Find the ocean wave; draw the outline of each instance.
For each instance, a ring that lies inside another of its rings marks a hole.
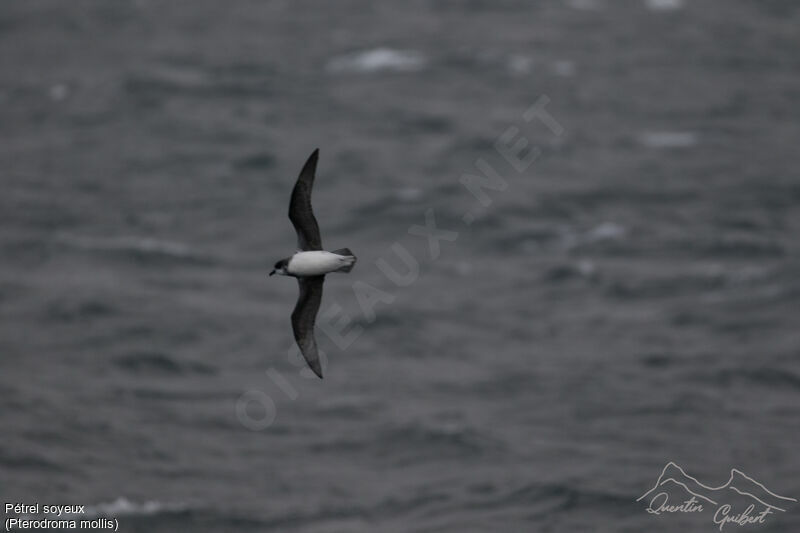
[[[0,465],[8,469],[15,469],[26,470],[32,472],[37,472],[41,470],[50,471],[65,471],[64,467],[57,463],[39,455],[37,455],[32,452],[26,452],[15,454],[9,452],[5,452],[0,448]]]
[[[680,9],[684,7],[684,0],[645,0],[644,4],[647,9],[654,11],[669,11],[676,10]]]
[[[172,65],[151,67],[127,76],[124,81],[124,89],[135,98],[147,101],[175,94],[182,94],[225,98],[233,94],[241,96],[262,95],[271,93],[273,72],[268,66],[260,65],[235,65],[231,67],[201,67]]]
[[[587,260],[581,260],[574,263],[561,263],[553,266],[546,270],[543,276],[547,281],[556,282],[560,282],[574,279],[587,278],[592,279],[596,277],[597,271],[595,264],[591,261]]]
[[[108,302],[91,298],[77,301],[69,300],[57,300],[47,304],[44,313],[44,317],[55,322],[71,322],[82,320],[100,318],[112,315],[116,313],[117,309]]]
[[[581,489],[572,485],[556,483],[544,484],[532,483],[514,489],[503,495],[502,500],[495,502],[499,506],[505,506],[517,504],[524,505],[536,504],[542,506],[542,512],[549,513],[557,511],[569,511],[578,508],[629,505],[629,499],[625,496],[608,491]]]
[[[730,287],[753,286],[769,281],[774,275],[764,269],[753,267],[731,268],[724,269],[715,263],[673,273],[633,278],[628,277],[612,281],[606,288],[610,295],[622,298],[652,298],[689,293],[698,294],[705,291],[722,290]],[[673,315],[672,324],[680,326],[706,324],[708,319],[689,310],[683,310]]]
[[[778,388],[786,388],[795,391],[800,390],[800,375],[793,371],[783,368],[762,366],[764,367],[746,368],[729,368],[721,369],[709,374],[698,376],[698,380],[711,382],[729,387],[735,384],[744,382],[756,385],[771,389]]]
[[[274,167],[275,163],[275,158],[271,153],[259,152],[237,158],[233,163],[234,168],[239,171],[256,170],[260,171],[266,169]]]
[[[204,374],[211,374],[215,373],[215,369],[208,365],[197,362],[185,362],[160,352],[136,352],[118,358],[115,362],[117,366],[125,370],[133,373],[156,374],[166,374],[177,375],[189,373]]]
[[[375,48],[375,49],[360,51],[332,58],[325,67],[329,72],[336,73],[346,72],[367,73],[386,71],[399,72],[411,72],[421,70],[427,61],[424,56],[418,52],[409,50],[397,50],[386,48]]]
[[[603,9],[606,7],[601,0],[567,0],[567,5],[571,8],[576,10],[585,11],[593,11]]]
[[[687,242],[679,241],[669,245],[683,249],[717,258],[728,257],[738,257],[750,259],[768,257],[781,257],[787,254],[782,243],[761,236],[743,235],[724,235],[720,236],[716,235],[708,238],[694,240]]]
[[[476,457],[491,453],[503,447],[502,442],[476,428],[470,427],[459,421],[450,420],[434,423],[413,422],[408,424],[385,427],[372,437],[362,436],[338,437],[334,440],[324,439],[309,445],[309,449],[315,453],[322,452],[356,453],[362,455],[368,452],[376,454],[382,461],[388,459],[398,465],[438,460]]]
[[[614,222],[606,221],[584,232],[577,232],[570,228],[560,228],[560,242],[562,247],[566,249],[570,249],[602,241],[617,240],[622,239],[627,233],[627,229],[623,226]]]
[[[449,421],[436,424],[412,423],[404,426],[388,428],[381,432],[377,442],[372,445],[380,454],[392,457],[400,464],[408,462],[414,463],[420,460],[480,456],[502,448],[502,443],[491,436],[457,421]]]
[[[574,75],[576,71],[576,66],[574,62],[569,60],[557,60],[553,62],[553,69],[555,73],[559,76],[566,77],[570,77]]]
[[[141,516],[148,516],[162,514],[182,513],[191,510],[186,504],[180,503],[165,503],[152,500],[141,502],[135,502],[124,497],[118,497],[117,499],[110,502],[87,505],[81,517],[89,518],[100,517]]]
[[[639,142],[646,147],[658,149],[667,149],[688,148],[697,145],[699,140],[697,134],[693,132],[683,131],[650,131],[641,133],[638,137]]]
[[[92,237],[69,234],[63,234],[56,237],[56,242],[71,248],[85,251],[118,254],[137,257],[141,259],[146,258],[165,258],[185,261],[206,263],[210,262],[210,258],[202,254],[185,244],[173,241],[162,240],[148,237],[129,236],[111,237]]]
[[[317,411],[324,416],[332,416],[340,418],[359,419],[365,419],[376,412],[383,410],[382,404],[364,396],[342,396],[344,397],[330,398],[318,404]]]
[[[507,58],[507,63],[508,69],[515,74],[528,74],[533,70],[534,64],[533,58],[525,55],[517,54],[513,54]]]
[[[519,249],[525,252],[534,253],[540,253],[545,250],[558,249],[570,251],[598,247],[613,248],[619,251],[623,246],[627,249],[633,245],[628,238],[629,234],[629,229],[618,223],[610,221],[606,221],[592,227],[580,228],[565,224],[546,224],[523,230],[512,231],[504,230],[504,234],[496,238],[492,243],[498,250]],[[587,270],[587,265],[578,265],[579,271]]]

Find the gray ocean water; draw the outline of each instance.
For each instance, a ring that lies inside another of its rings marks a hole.
[[[791,1],[585,0],[532,2],[467,0],[388,2],[47,1],[0,3],[0,503],[86,504],[87,516],[118,517],[121,531],[442,532],[568,532],[718,531],[709,514],[651,515],[637,499],[654,484],[669,460],[708,485],[722,485],[735,467],[781,495],[800,499],[800,175],[800,4]],[[360,259],[352,274],[328,276],[322,311],[348,341],[317,331],[327,362],[325,380],[309,379],[293,356],[289,316],[298,291],[294,280],[266,276],[273,263],[294,251],[295,237],[286,215],[289,193],[305,157],[317,146],[322,150],[313,202],[327,249],[350,247]],[[483,189],[485,206],[460,181],[482,159],[507,183],[504,190]],[[723,531],[800,531],[800,504],[758,526],[727,525]],[[502,135],[506,147],[524,137],[539,156],[519,172],[495,148]],[[384,274],[377,261],[407,274],[397,243],[413,257],[419,272],[400,287]],[[430,241],[408,229],[426,225],[426,212],[448,239]],[[526,121],[525,112],[537,103],[546,112]]]

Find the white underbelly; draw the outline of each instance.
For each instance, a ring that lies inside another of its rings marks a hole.
[[[297,253],[291,257],[287,269],[290,274],[298,276],[314,276],[326,274],[334,271],[340,268],[343,264],[343,257],[326,251],[307,251]]]

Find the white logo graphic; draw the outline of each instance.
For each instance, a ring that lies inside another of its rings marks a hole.
[[[646,512],[656,515],[675,513],[702,513],[708,510],[713,513],[713,522],[718,525],[720,532],[728,524],[742,526],[766,523],[768,516],[777,512],[786,512],[789,506],[798,501],[796,499],[778,495],[739,470],[732,468],[728,481],[723,485],[715,487],[705,485],[686,473],[682,468],[673,462],[669,462],[665,466],[655,485],[636,500],[647,503]]]

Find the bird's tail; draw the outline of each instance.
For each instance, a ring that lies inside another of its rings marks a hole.
[[[332,253],[336,254],[345,258],[346,261],[344,265],[335,271],[338,272],[348,273],[351,271],[357,260],[356,256],[347,248],[335,250]]]

